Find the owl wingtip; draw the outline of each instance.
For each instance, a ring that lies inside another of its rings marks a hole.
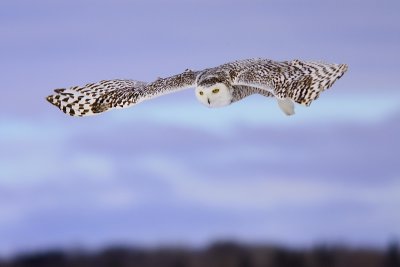
[[[347,71],[348,69],[348,64],[340,64],[340,68],[342,69],[343,73]]]
[[[54,101],[53,95],[50,95],[45,98],[49,103],[54,104],[54,103],[53,99]]]

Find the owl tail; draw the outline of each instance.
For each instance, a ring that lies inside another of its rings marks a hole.
[[[90,84],[80,87],[77,86],[65,89],[55,89],[54,94],[47,96],[46,100],[58,108],[66,114],[73,116],[86,116],[95,115],[113,108],[124,108],[136,103],[141,90],[146,84],[145,82],[130,80],[108,80]]]
[[[345,64],[333,64],[318,62],[302,62],[298,60],[292,61],[292,65],[298,68],[303,71],[305,75],[301,77],[293,83],[291,85],[290,93],[289,97],[298,103],[308,106],[312,103],[311,102],[319,97],[320,93],[329,88],[333,85],[335,81],[342,77],[344,73],[348,70],[348,66]]]

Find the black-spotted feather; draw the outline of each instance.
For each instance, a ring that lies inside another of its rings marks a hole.
[[[298,60],[279,62],[268,60],[258,60],[247,66],[239,73],[235,79],[234,84],[251,86],[261,88],[270,92],[280,99],[290,98],[299,104],[310,105],[312,101],[318,98],[320,93],[332,86],[334,82],[342,76],[347,70],[347,64],[331,64],[319,62],[305,62]]]
[[[160,78],[153,82],[149,83],[133,80],[107,80],[96,83],[91,83],[81,87],[76,86],[66,89],[56,89],[53,94],[47,97],[47,101],[56,106],[65,113],[72,116],[85,116],[94,115],[111,109],[126,108],[139,103],[145,100],[187,88],[194,85],[197,73],[189,70],[181,74],[165,78]]]

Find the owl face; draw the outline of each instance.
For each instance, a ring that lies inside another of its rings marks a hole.
[[[211,108],[218,107],[222,107],[231,104],[232,99],[232,95],[230,90],[229,89],[225,84],[221,83],[217,83],[213,85],[208,87],[198,86],[195,90],[196,98],[204,105]]]

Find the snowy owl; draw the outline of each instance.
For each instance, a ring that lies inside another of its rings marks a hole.
[[[188,88],[195,87],[195,95],[199,102],[210,108],[227,106],[252,94],[258,94],[268,97],[275,97],[280,108],[287,115],[294,115],[294,103],[309,106],[313,100],[317,99],[322,91],[328,88],[347,71],[347,64],[331,64],[319,62],[308,62],[297,60],[279,62],[265,59],[247,59],[224,64],[219,66],[198,71],[186,70],[180,74],[165,78],[159,78],[150,83],[133,80],[105,80],[95,83],[91,83],[81,87],[77,86],[66,89],[57,89],[46,99],[65,113],[74,116],[85,116],[94,115],[108,110],[129,107],[149,99]]]

